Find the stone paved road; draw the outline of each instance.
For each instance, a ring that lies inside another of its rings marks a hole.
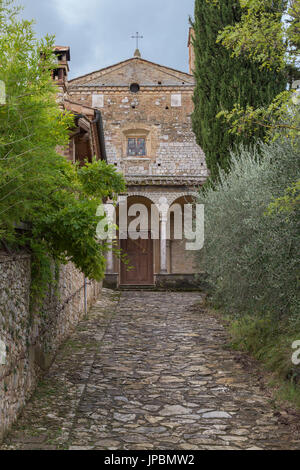
[[[90,312],[89,318],[81,323],[77,331],[61,350],[54,365],[27,406],[23,415],[4,443],[1,449],[88,449],[130,450],[265,449],[300,449],[299,435],[294,434],[291,427],[279,422],[278,417],[258,383],[258,378],[245,370],[234,358],[233,353],[224,348],[227,336],[216,318],[201,309],[201,295],[197,293],[123,292],[120,302],[116,293],[104,290],[104,297]]]

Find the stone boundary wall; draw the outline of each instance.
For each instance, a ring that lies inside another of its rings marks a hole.
[[[85,299],[84,276],[71,263],[60,268],[57,287],[51,286],[39,314],[31,314],[29,310],[30,285],[31,281],[31,257],[27,254],[19,254],[10,256],[0,251],[0,440],[18,417],[24,405],[33,392],[38,380],[51,364],[59,347],[68,337],[77,324],[84,315],[85,309]],[[100,295],[102,284],[88,281],[86,291],[87,307],[91,306]],[[4,361],[2,355],[6,356]]]

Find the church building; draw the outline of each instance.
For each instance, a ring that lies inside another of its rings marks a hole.
[[[208,177],[205,155],[197,144],[192,128],[193,97],[195,82],[192,72],[194,56],[191,41],[189,37],[190,74],[151,62],[141,57],[140,50],[136,50],[133,58],[68,81],[68,62],[70,58],[70,48],[57,47],[55,51],[58,57],[58,69],[53,78],[58,82],[62,106],[75,114],[77,128],[71,136],[68,157],[73,161],[91,160],[93,156],[104,159],[124,174],[127,185],[126,194],[119,198],[116,224],[121,205],[125,203],[130,218],[130,207],[139,204],[149,208],[149,220],[141,238],[132,240],[129,236],[119,235],[118,245],[128,256],[131,270],[109,252],[107,262],[106,285],[112,287],[141,286],[186,287],[195,285],[195,252],[186,250],[186,240],[174,237],[174,215],[172,210],[165,214],[159,213],[159,229],[157,234],[152,226],[151,207],[156,207],[164,200],[170,207],[175,204],[184,210],[184,205],[193,203],[198,190]],[[161,236],[170,228],[170,237]]]

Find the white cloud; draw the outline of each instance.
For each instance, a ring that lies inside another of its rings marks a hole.
[[[62,20],[69,25],[78,25],[82,24],[94,17],[95,11],[102,8],[101,0],[52,0],[54,5],[61,20]]]

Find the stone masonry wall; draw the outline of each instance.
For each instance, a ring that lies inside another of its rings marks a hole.
[[[207,176],[208,172],[204,153],[197,144],[192,128],[191,116],[194,108],[193,97],[195,82],[193,76],[137,58],[134,58],[124,62],[70,81],[68,87],[68,97],[72,102],[77,103],[84,107],[91,107],[100,109],[102,115],[108,163],[115,165],[126,176],[132,175],[155,176],[167,175],[174,176]],[[128,137],[140,137],[146,140],[146,156],[127,156]],[[134,93],[130,87],[136,83],[139,87],[138,92]]]
[[[193,88],[189,87],[169,90],[156,87],[151,90],[143,89],[137,94],[133,94],[127,89],[111,91],[101,91],[104,107],[100,108],[102,114],[108,163],[115,165],[124,175],[131,175],[158,176],[163,175],[182,176],[197,175],[208,176],[205,156],[201,148],[197,145],[195,136],[192,130],[191,116],[193,109],[193,104],[192,100]],[[143,157],[127,157],[127,139],[132,133],[146,138],[147,155]],[[78,91],[70,91],[70,99],[85,105],[92,105],[92,96],[98,93],[97,89],[86,91],[85,89]],[[181,95],[181,106],[172,107],[172,97],[175,93]]]
[[[174,274],[192,274],[197,272],[196,262],[195,257],[195,252],[191,251],[187,251],[185,248],[186,240],[172,240],[170,248],[171,252],[170,254],[171,262],[171,267],[170,272]]]
[[[71,263],[60,268],[58,286],[50,288],[40,314],[31,314],[29,310],[29,303],[31,276],[31,260],[29,254],[19,254],[15,256],[9,256],[0,252],[0,440],[16,419],[28,399],[34,390],[38,380],[51,364],[60,345],[67,338],[84,314],[84,277]],[[101,284],[88,281],[87,290],[87,305],[90,306],[100,294]]]

